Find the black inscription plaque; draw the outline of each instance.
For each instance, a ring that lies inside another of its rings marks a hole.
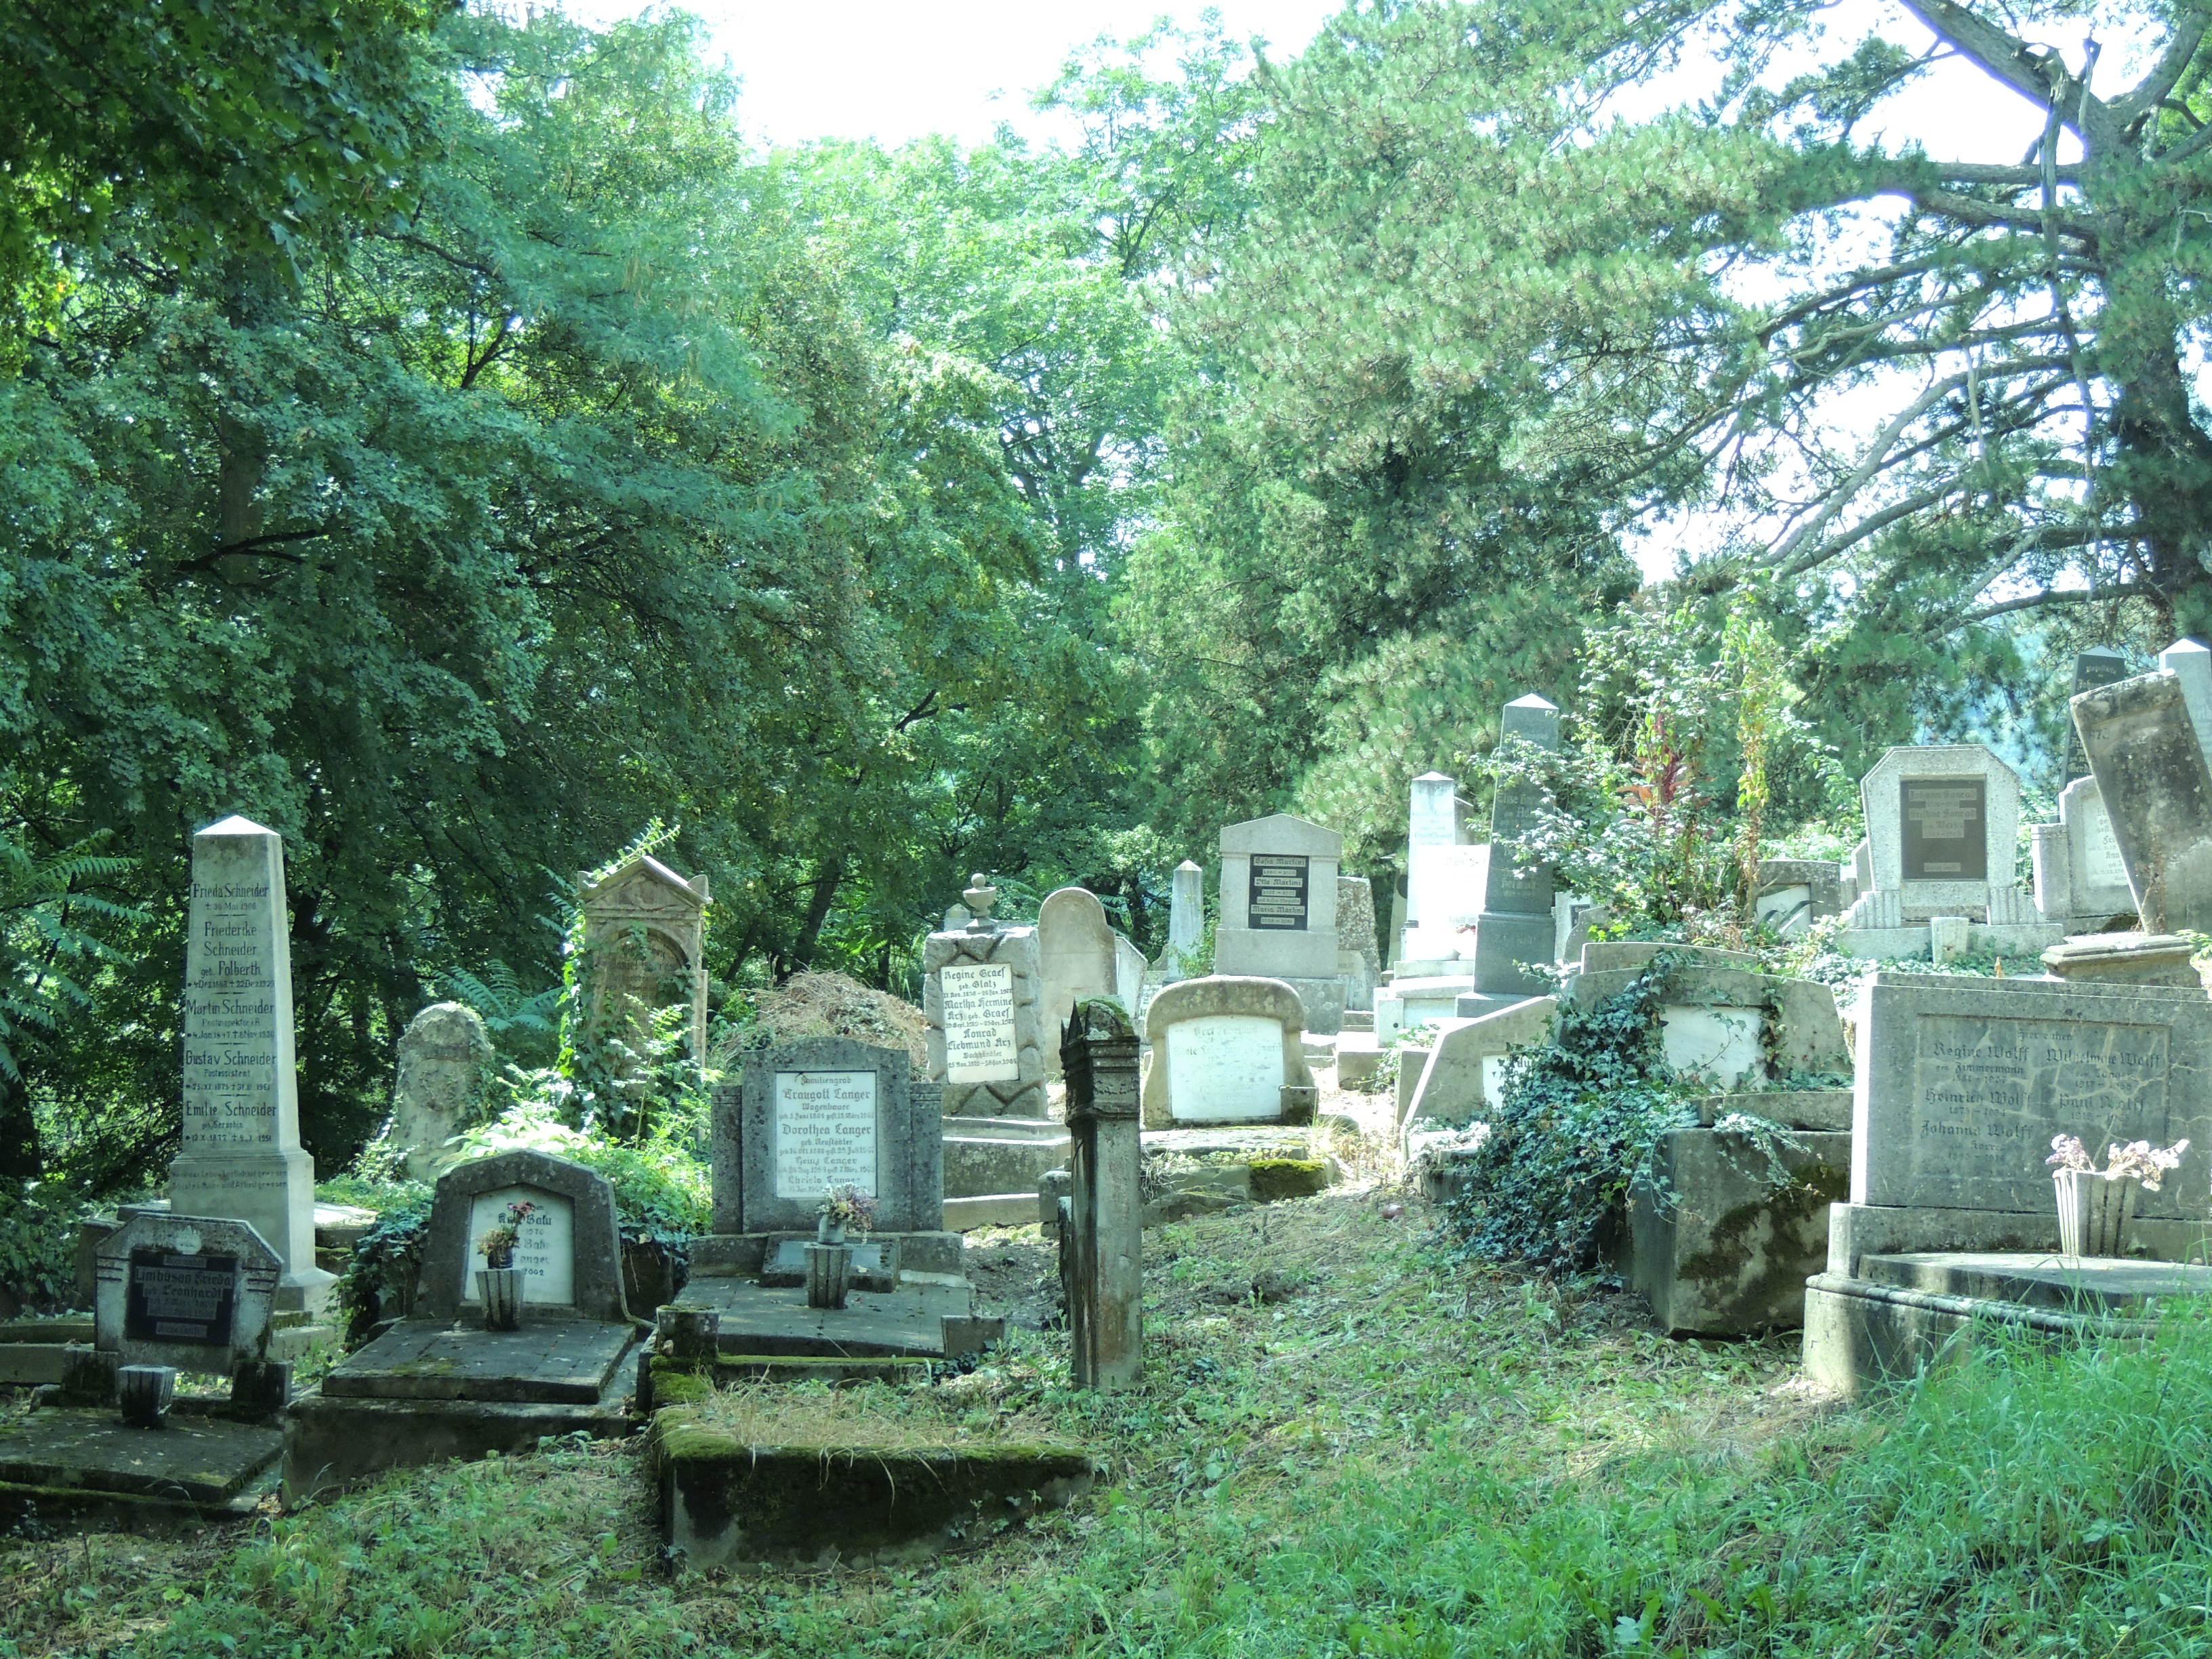
[[[238,1268],[236,1256],[175,1254],[156,1247],[132,1251],[126,1288],[125,1337],[135,1341],[196,1344],[226,1348],[232,1344]]]
[[[1309,857],[1303,855],[1253,854],[1250,857],[1249,926],[1255,929],[1304,931],[1309,927]]]
[[[1986,782],[1978,778],[1904,780],[1901,784],[1902,878],[1908,881],[1977,881],[1987,879]]]

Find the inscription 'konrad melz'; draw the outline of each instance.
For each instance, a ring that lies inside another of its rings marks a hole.
[[[1927,1015],[1918,1018],[1914,1097],[1909,1128],[1913,1181],[1923,1203],[1953,1202],[1970,1207],[2034,1210],[2051,1203],[2050,1182],[2043,1162],[2054,1133],[2074,1133],[2100,1151],[2106,1141],[2167,1139],[2171,1034],[2165,1026],[2087,1021]]]

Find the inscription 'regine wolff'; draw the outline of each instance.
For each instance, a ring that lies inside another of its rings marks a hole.
[[[2167,1139],[2170,1032],[2164,1027],[2100,1022],[1926,1015],[1918,1019],[1913,1106],[1908,1127],[1912,1200],[1942,1206],[2037,1211],[2052,1203],[2051,1183],[2044,1162],[2055,1133],[2075,1134],[2100,1154],[2108,1140]]]

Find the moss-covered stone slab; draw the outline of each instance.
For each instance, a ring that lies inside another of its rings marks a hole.
[[[499,1332],[437,1320],[408,1319],[349,1358],[324,1379],[325,1397],[589,1405],[598,1401],[636,1339],[634,1327],[532,1309],[520,1331]]]
[[[653,1425],[653,1460],[665,1534],[684,1566],[696,1569],[747,1565],[858,1564],[915,1558],[987,1541],[1036,1510],[1063,1506],[1091,1488],[1102,1469],[1088,1452],[1066,1445],[957,1443],[921,1447],[864,1444],[763,1445],[702,1422],[693,1408],[678,1407],[658,1413]]]
[[[194,1510],[220,1510],[233,1505],[272,1468],[283,1448],[281,1430],[210,1417],[173,1414],[162,1429],[127,1429],[112,1410],[57,1408],[36,1411],[0,1426],[0,1486],[40,1489],[51,1492],[125,1496]]]
[[[605,1394],[587,1403],[421,1399],[405,1400],[312,1396],[295,1402],[283,1436],[283,1499],[287,1505],[328,1494],[388,1470],[532,1451],[544,1437],[582,1433],[611,1438],[632,1432],[637,1425],[624,1408],[629,1382],[624,1377],[611,1380]]]
[[[943,1319],[965,1316],[972,1312],[973,1291],[965,1283],[907,1285],[886,1292],[854,1290],[842,1310],[809,1308],[803,1287],[764,1285],[734,1278],[694,1279],[686,1288],[686,1300],[713,1307],[720,1315],[719,1346],[726,1357],[944,1358]]]

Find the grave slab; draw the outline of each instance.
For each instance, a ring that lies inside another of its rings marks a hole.
[[[965,1283],[904,1285],[890,1291],[852,1291],[842,1310],[809,1308],[803,1286],[767,1286],[736,1278],[696,1279],[685,1288],[685,1300],[715,1310],[720,1317],[718,1346],[725,1357],[765,1356],[891,1358],[943,1358],[943,1319],[972,1313],[973,1292]]]
[[[283,1431],[277,1427],[173,1412],[164,1428],[125,1431],[112,1410],[51,1408],[0,1422],[0,1514],[29,1499],[46,1516],[77,1499],[118,1496],[199,1512],[240,1512],[253,1506],[283,1449]]]
[[[324,1397],[590,1404],[599,1400],[636,1339],[631,1327],[550,1310],[530,1313],[519,1331],[495,1331],[428,1320],[407,1319],[354,1354],[325,1378]]]

